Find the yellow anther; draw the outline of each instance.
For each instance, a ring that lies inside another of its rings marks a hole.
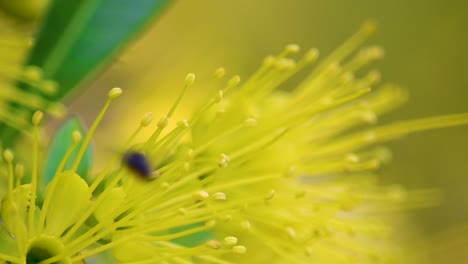
[[[39,67],[31,65],[27,66],[25,66],[23,70],[23,74],[24,78],[25,78],[32,81],[39,81],[42,77],[43,72],[42,71]]]
[[[206,199],[209,198],[209,193],[205,191],[201,190],[203,191],[198,191],[192,194],[192,197],[196,200],[201,201]]]
[[[225,237],[224,240],[225,244],[229,246],[234,246],[238,243],[238,239],[237,237],[229,236],[227,237]]]
[[[313,62],[314,61],[318,58],[319,54],[320,54],[318,49],[314,48],[313,48],[309,50],[308,50],[304,57],[305,60],[309,62]]]
[[[300,46],[296,44],[290,44],[286,46],[285,51],[288,53],[298,53],[300,50]]]
[[[80,142],[82,138],[82,134],[77,130],[76,130],[72,132],[72,139],[74,144],[76,144]]]
[[[148,112],[144,114],[140,122],[140,126],[142,127],[146,127],[152,122],[153,118],[153,114],[150,112]]]
[[[360,31],[366,35],[369,36],[373,35],[377,31],[378,27],[377,23],[374,21],[366,21],[361,27]]]
[[[14,156],[13,152],[9,149],[5,149],[3,155],[6,162],[12,162],[14,158]]]
[[[353,153],[350,153],[345,156],[346,161],[353,162],[351,163],[356,163],[360,161],[360,160],[359,156]]]
[[[122,89],[120,88],[114,87],[116,88],[112,88],[109,92],[108,95],[109,99],[114,99],[118,97],[122,94]]]
[[[237,86],[240,83],[241,79],[240,81],[240,76],[238,75],[236,75],[232,77],[228,82],[228,87],[232,88]]]
[[[285,70],[294,68],[296,66],[296,62],[294,60],[287,58],[283,58],[276,62],[275,65],[279,70]]]
[[[168,124],[170,119],[168,119],[170,118],[166,115],[162,117],[159,121],[157,125],[157,127],[161,129],[165,128]]]
[[[217,192],[213,194],[213,199],[220,201],[223,201],[227,199],[226,194],[223,192]]]
[[[246,252],[246,247],[241,245],[236,246],[232,247],[232,251],[235,253],[240,254],[245,254]]]
[[[379,46],[372,46],[374,47],[369,47],[367,52],[368,52],[369,59],[374,60],[380,59],[384,57],[385,52],[383,48]]]
[[[15,174],[18,178],[22,179],[20,178],[23,178],[24,174],[24,165],[20,164],[16,164],[15,169]]]
[[[193,73],[189,73],[189,75],[188,73],[185,79],[185,84],[187,87],[193,85],[193,84],[195,80],[195,75]]]
[[[276,60],[275,57],[270,55],[271,56],[268,56],[264,59],[263,64],[266,66],[270,66],[275,63]]]
[[[204,244],[208,247],[214,249],[220,249],[222,247],[220,243],[218,241],[214,240],[209,240],[211,241],[208,241]]]
[[[43,90],[47,93],[51,94],[56,92],[58,88],[58,83],[52,80],[43,80],[40,85]]]
[[[221,168],[226,168],[228,166],[229,158],[227,155],[222,153],[220,156],[220,161],[219,159],[218,166]]]
[[[186,119],[182,119],[184,120],[179,120],[181,121],[177,122],[177,126],[180,127],[187,128],[189,127],[189,123]]]
[[[221,67],[217,69],[216,69],[214,73],[215,78],[221,79],[222,78],[225,76],[225,69]]]
[[[32,123],[34,126],[38,126],[42,120],[43,116],[43,112],[39,111],[38,111],[34,112],[34,113],[32,117]]]
[[[370,83],[368,84],[372,85],[379,82],[381,79],[381,74],[380,72],[376,70],[371,70],[366,77],[366,80]]]

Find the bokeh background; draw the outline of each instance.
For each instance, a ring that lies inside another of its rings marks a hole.
[[[407,1],[403,0],[383,1],[296,0],[292,1],[250,0],[225,1],[213,0],[177,1],[140,40],[129,48],[104,75],[89,85],[86,91],[71,100],[71,112],[79,114],[89,124],[99,110],[109,88],[116,86],[124,88],[125,95],[117,101],[96,138],[98,161],[102,162],[117,149],[114,142],[122,141],[139,122],[139,118],[145,111],[153,111],[158,118],[167,110],[182,86],[185,75],[189,72],[197,74],[198,88],[189,92],[175,118],[190,117],[190,109],[197,103],[204,85],[208,83],[215,68],[223,65],[229,74],[238,73],[244,79],[255,70],[266,55],[280,51],[285,45],[292,42],[300,44],[303,48],[318,47],[323,57],[354,33],[362,22],[370,18],[378,20],[380,31],[369,43],[383,45],[386,51],[385,59],[373,65],[382,72],[384,81],[396,83],[408,89],[411,96],[409,104],[382,118],[381,122],[461,112],[468,112],[468,2],[453,0],[446,1],[424,0]],[[458,127],[420,133],[389,144],[394,154],[393,164],[380,169],[381,181],[387,183],[400,183],[409,188],[440,188],[444,196],[439,207],[416,210],[412,215],[425,235],[432,236],[448,229],[468,223],[468,127]]]

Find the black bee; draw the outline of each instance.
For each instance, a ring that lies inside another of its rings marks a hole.
[[[131,171],[141,178],[145,180],[152,180],[156,179],[158,175],[154,170],[150,162],[144,153],[139,152],[135,151],[129,151],[124,154],[122,160],[122,164],[126,167]]]

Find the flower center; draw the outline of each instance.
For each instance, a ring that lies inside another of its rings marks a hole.
[[[36,264],[40,262],[53,257],[58,256],[63,253],[63,248],[64,250],[63,244],[59,242],[56,238],[48,236],[41,236],[32,240],[28,249],[26,256],[26,264]],[[53,263],[57,264],[67,264],[71,262],[67,259],[62,259]]]

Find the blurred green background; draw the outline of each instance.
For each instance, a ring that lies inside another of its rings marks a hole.
[[[461,112],[468,112],[468,33],[468,2],[453,0],[449,1],[417,0],[371,1],[306,0],[284,1],[258,0],[254,1],[244,0],[230,1],[200,0],[176,2],[139,42],[135,44],[103,75],[72,102],[72,111],[80,114],[89,124],[99,110],[109,88],[116,86],[124,88],[125,96],[119,98],[96,138],[97,154],[103,161],[107,154],[102,149],[117,149],[107,138],[111,136],[122,141],[138,123],[138,118],[146,111],[153,111],[157,118],[165,112],[182,86],[185,75],[193,71],[202,85],[210,78],[212,70],[223,65],[231,75],[237,73],[244,79],[257,68],[260,62],[266,55],[280,51],[287,44],[293,42],[300,44],[305,49],[311,47],[319,48],[323,57],[354,33],[362,22],[370,18],[377,20],[380,26],[379,33],[368,43],[383,45],[386,51],[385,59],[373,65],[382,72],[384,81],[397,83],[409,90],[411,97],[407,105],[382,118],[381,122]],[[468,126],[419,133],[390,144],[394,154],[393,164],[381,169],[382,181],[388,183],[401,183],[409,188],[438,187],[443,191],[443,204],[434,208],[417,210],[413,214],[424,232],[429,235],[453,226],[468,222],[468,196],[466,192],[468,181]],[[186,109],[178,110],[178,117],[189,117],[188,111],[197,100],[197,91],[190,93],[182,104]]]

